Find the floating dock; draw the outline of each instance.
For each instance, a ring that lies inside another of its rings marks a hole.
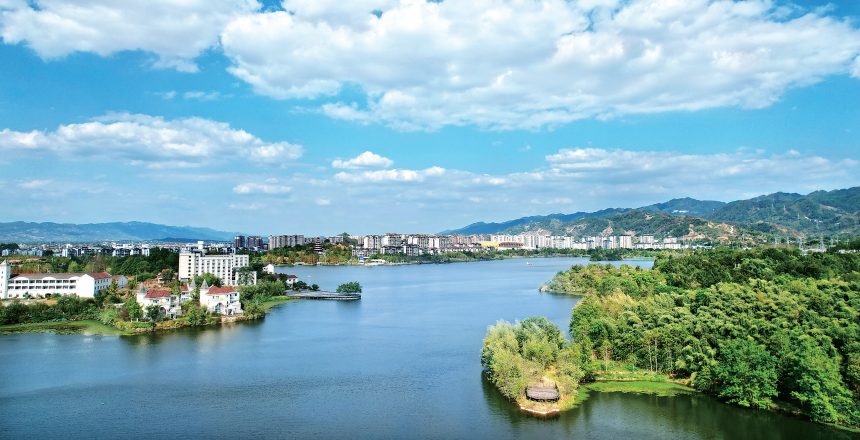
[[[304,291],[300,292],[291,292],[287,295],[294,298],[324,300],[357,300],[361,299],[361,294],[353,293],[342,293],[322,291]]]

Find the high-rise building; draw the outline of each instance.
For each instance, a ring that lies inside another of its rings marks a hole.
[[[242,249],[246,247],[246,240],[245,236],[239,235],[234,238],[234,247],[237,249]]]

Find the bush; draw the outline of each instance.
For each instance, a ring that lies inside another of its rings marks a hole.
[[[339,285],[336,290],[337,293],[348,293],[346,294],[355,293],[362,293],[362,288],[358,282],[350,282],[343,284]]]

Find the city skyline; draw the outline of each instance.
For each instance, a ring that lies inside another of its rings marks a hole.
[[[324,235],[398,231],[440,232],[480,221],[505,221],[525,216],[641,206],[682,197],[729,202],[778,191],[805,193],[860,185],[860,107],[860,38],[858,5],[808,1],[631,2],[595,1],[530,3],[493,1],[477,4],[376,1],[353,2],[348,6],[325,2],[188,2],[181,6],[58,1],[38,3],[11,2],[0,17],[0,76],[1,221],[93,223],[133,220],[243,232],[294,231]],[[201,19],[181,30],[169,24],[196,14]]]

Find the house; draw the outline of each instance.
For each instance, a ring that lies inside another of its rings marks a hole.
[[[288,288],[292,286],[297,282],[298,278],[296,275],[287,275],[285,274],[281,277],[280,277]]]
[[[262,269],[263,273],[270,274],[274,274],[275,272],[275,266],[271,263],[267,265]]]
[[[128,286],[128,278],[122,275],[115,275],[111,278],[116,281],[118,288],[118,289],[122,289]]]
[[[200,288],[200,302],[201,306],[205,307],[209,313],[219,313],[223,315],[237,315],[243,313],[239,299],[239,293],[235,291],[232,287],[210,287],[205,281]]]
[[[157,289],[145,289],[141,284],[136,294],[137,300],[144,310],[148,307],[154,305],[159,306],[159,315],[168,315],[172,320],[181,314],[181,308],[177,297],[167,290]]]

